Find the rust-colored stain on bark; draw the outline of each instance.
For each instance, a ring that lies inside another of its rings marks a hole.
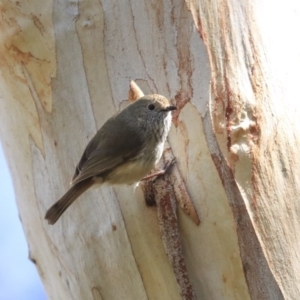
[[[186,103],[190,101],[191,97],[192,96],[188,94],[183,92],[179,92],[175,95],[174,100],[175,98],[175,103],[173,103],[177,106],[177,110],[174,111],[172,115],[172,120],[175,127],[177,127],[179,123],[178,119],[181,111],[183,107],[184,107]]]

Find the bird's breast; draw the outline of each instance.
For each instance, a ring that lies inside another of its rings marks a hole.
[[[105,182],[108,182],[112,184],[128,184],[130,185],[138,182],[150,172],[154,168],[156,164],[160,159],[162,155],[164,148],[164,143],[167,137],[171,124],[171,115],[169,112],[166,118],[162,119],[158,122],[150,125],[151,130],[147,130],[148,132],[147,139],[143,148],[136,156],[116,167],[108,173],[105,177]]]
[[[154,168],[156,162],[145,160],[141,158],[140,159],[132,160],[125,162],[112,170],[105,178],[105,182],[109,182],[111,184],[126,184],[130,185],[138,182],[144,177]]]

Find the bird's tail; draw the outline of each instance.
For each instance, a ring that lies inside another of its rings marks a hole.
[[[45,219],[47,219],[49,224],[53,225],[60,217],[67,208],[84,192],[93,185],[94,182],[93,182],[92,178],[89,178],[85,180],[77,183],[68,190],[65,195],[46,211]]]

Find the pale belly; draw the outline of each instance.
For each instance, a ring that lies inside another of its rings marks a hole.
[[[130,185],[138,182],[150,172],[155,166],[155,162],[150,163],[152,162],[145,163],[141,160],[137,160],[139,161],[127,161],[129,162],[123,164],[116,168],[105,177],[105,182],[112,184],[126,184]]]
[[[112,171],[106,175],[104,181],[113,184],[126,184],[130,185],[138,182],[150,172],[155,166],[161,157],[165,143],[161,143],[155,147],[153,151],[147,152],[142,152],[139,157],[135,160],[131,160],[117,167]]]

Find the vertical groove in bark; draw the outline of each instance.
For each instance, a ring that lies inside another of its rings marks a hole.
[[[239,245],[242,262],[247,283],[250,293],[252,299],[271,300],[280,300],[284,299],[281,291],[270,269],[255,231],[241,194],[235,180],[234,176],[218,146],[213,129],[209,114],[207,113],[203,119],[204,129],[211,155],[223,184],[226,193],[228,197],[236,224],[236,229],[239,241]]]

